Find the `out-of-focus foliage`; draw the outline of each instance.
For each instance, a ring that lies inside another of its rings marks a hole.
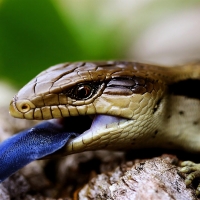
[[[116,57],[115,50],[112,44],[114,42],[108,29],[108,37],[104,39],[105,33],[101,39],[101,34],[92,36],[92,44],[85,44],[79,42],[79,38],[84,37],[84,35],[92,31],[87,28],[89,27],[84,28],[84,24],[80,24],[82,31],[78,33],[74,31],[73,25],[70,20],[70,16],[65,16],[65,23],[54,4],[49,0],[6,0],[1,2],[0,7],[0,76],[11,80],[19,86],[21,86],[31,79],[35,74],[52,65],[63,62],[80,60],[107,59],[114,57]],[[87,50],[87,45],[92,45],[93,47],[89,53]],[[104,51],[98,51],[104,47]],[[86,51],[83,47],[84,44],[86,46]]]
[[[16,87],[20,87],[41,71],[50,66],[58,63],[71,61],[88,60],[125,59],[125,58],[134,59],[134,55],[130,50],[147,28],[157,21],[161,21],[182,9],[199,4],[199,0],[193,0],[189,1],[185,0],[140,0],[136,1],[128,0],[51,0],[0,0],[0,78],[4,80],[6,79],[12,82]]]

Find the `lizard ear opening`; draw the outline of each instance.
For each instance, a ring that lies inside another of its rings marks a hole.
[[[200,80],[198,79],[185,79],[187,80],[182,80],[178,82],[174,83],[170,85],[169,86],[169,93],[173,94],[174,95],[185,96],[189,98],[200,99],[200,90],[199,92],[200,84]]]

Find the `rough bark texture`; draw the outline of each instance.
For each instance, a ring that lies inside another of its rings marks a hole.
[[[172,164],[175,158],[166,155],[164,156],[146,160],[138,160],[134,162],[129,162],[116,168],[113,172],[101,174],[94,178],[87,184],[84,187],[79,193],[79,199],[93,199],[126,200],[131,200],[135,199],[140,200],[146,199],[159,200],[185,199],[189,200],[195,199],[193,190],[189,188],[186,188],[185,184],[183,180],[178,174],[177,167]]]
[[[185,188],[184,180],[177,172],[177,166],[173,164],[178,162],[175,156],[165,155],[149,159],[139,159],[135,160],[128,158],[124,152],[117,152],[100,151],[96,152],[86,152],[69,156],[59,159],[34,161],[6,180],[0,186],[0,200],[31,200],[35,199],[40,200],[46,200],[61,199],[65,200],[78,199],[84,200],[91,199],[106,199],[110,200],[129,199],[185,199],[189,200],[196,199],[194,188]],[[0,142],[14,133],[18,132],[34,125],[36,122],[15,119],[10,117],[6,108],[0,108]]]

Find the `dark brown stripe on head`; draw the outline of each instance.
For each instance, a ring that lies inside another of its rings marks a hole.
[[[117,95],[131,95],[135,93],[136,94],[142,94],[147,93],[145,92],[151,93],[154,88],[153,83],[151,80],[139,77],[134,77],[128,78],[124,77],[120,78],[122,77],[118,78],[115,78],[111,80],[107,83],[107,86],[104,91],[104,94]]]

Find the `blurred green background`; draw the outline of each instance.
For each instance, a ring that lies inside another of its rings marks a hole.
[[[200,1],[194,0],[189,1],[185,0],[140,0],[136,1],[128,0],[121,1],[117,0],[24,0],[0,0],[0,79],[11,83],[17,88],[21,87],[41,71],[52,65],[63,62],[85,60],[129,59],[139,59],[143,58],[151,61],[151,56],[145,58],[145,54],[141,54],[137,55],[137,46],[141,47],[141,43],[136,44],[147,31],[156,24],[164,24],[166,20],[183,10],[194,9],[200,5]],[[152,45],[152,50],[155,42],[151,39],[149,47]],[[149,49],[144,45],[145,49]]]
[[[108,59],[118,57],[120,50],[116,46],[120,46],[122,42],[118,41],[116,45],[117,38],[116,27],[110,27],[107,29],[96,22],[97,18],[95,11],[95,9],[91,9],[89,15],[79,20],[72,17],[66,4],[66,15],[62,16],[58,7],[58,1],[44,0],[7,0],[1,1],[0,8],[0,76],[10,80],[18,87],[23,85],[39,72],[48,67],[55,64],[64,62],[82,60],[93,60]],[[82,13],[77,13],[78,15],[82,15]]]

